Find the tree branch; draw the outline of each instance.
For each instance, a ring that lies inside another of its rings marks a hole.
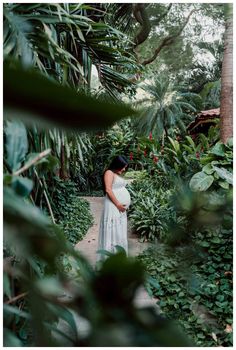
[[[34,158],[29,162],[25,164],[22,168],[13,173],[14,176],[18,175],[22,173],[28,169],[33,165],[39,161],[39,160],[43,158],[49,154],[50,154],[51,150],[52,149],[48,149],[42,152]]]
[[[133,4],[133,14],[138,23],[141,25],[141,29],[140,30],[134,39],[134,45],[135,43],[134,49],[139,45],[144,42],[147,38],[150,32],[151,28],[150,20],[146,11],[146,4],[142,4],[138,3],[139,4]]]
[[[193,9],[189,14],[186,19],[185,21],[175,34],[167,36],[167,37],[163,39],[158,47],[155,51],[152,57],[146,60],[141,63],[142,65],[146,65],[153,62],[157,57],[162,49],[167,46],[168,46],[173,43],[176,38],[181,34],[188,23],[191,16],[194,12],[199,11],[195,9]]]
[[[26,293],[23,293],[17,296],[12,298],[13,299],[9,299],[6,303],[5,301],[5,304],[10,304],[18,300],[19,299],[23,298],[24,297],[28,294],[28,292],[24,292]]]

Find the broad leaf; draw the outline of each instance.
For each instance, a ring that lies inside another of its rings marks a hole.
[[[3,334],[3,346],[6,347],[23,347],[23,345],[19,338],[11,331],[9,329],[5,328],[4,327]]]
[[[39,118],[52,124],[70,128],[77,128],[82,130],[99,129],[110,126],[122,118],[127,117],[135,113],[129,106],[119,103],[105,102],[75,91],[67,86],[62,86],[40,74],[32,70],[24,70],[20,67],[13,69],[8,64],[4,64],[4,93],[5,117],[20,117],[33,119]]]
[[[213,166],[213,167],[219,176],[221,178],[227,181],[228,183],[233,185],[233,174],[227,170],[223,168],[218,168],[220,167]]]
[[[225,146],[221,143],[217,143],[209,152],[209,153],[220,156],[225,156]]]
[[[214,172],[214,170],[211,164],[209,164],[205,165],[202,169],[202,171],[209,175],[213,174]]]
[[[219,185],[223,188],[225,189],[229,189],[229,183],[225,181],[219,181]]]
[[[192,191],[196,192],[199,191],[206,191],[212,184],[214,180],[214,178],[212,175],[208,175],[203,172],[197,172],[191,179],[189,185]]]
[[[13,172],[19,169],[23,160],[24,160],[26,154],[28,150],[28,145],[26,129],[23,123],[19,121],[7,121],[7,125],[5,129],[6,139],[6,152],[7,154],[6,159],[8,164]]]
[[[25,177],[18,176],[14,176],[12,179],[12,186],[16,193],[21,196],[24,197],[28,196],[32,190],[33,188],[33,181]]]

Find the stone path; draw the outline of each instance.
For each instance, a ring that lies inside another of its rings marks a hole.
[[[90,263],[94,266],[96,262],[96,253],[98,242],[98,237],[100,218],[103,207],[104,197],[81,197],[87,200],[90,204],[90,209],[92,214],[94,218],[94,223],[92,227],[91,227],[82,241],[78,242],[75,247],[80,253],[88,259]],[[136,256],[149,247],[149,243],[142,243],[138,241],[137,235],[133,234],[131,231],[129,223],[128,224],[128,251],[129,256]],[[137,292],[135,300],[136,305],[140,307],[150,305],[156,305],[156,300],[150,297],[143,286]]]

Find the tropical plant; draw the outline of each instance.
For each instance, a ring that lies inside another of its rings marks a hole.
[[[55,80],[64,85],[72,86],[76,91],[89,91],[92,73],[92,67],[96,67],[98,71],[98,77],[101,83],[108,93],[117,99],[118,94],[132,85],[126,75],[130,71],[135,68],[135,63],[128,51],[125,56],[120,44],[126,37],[119,31],[104,23],[104,10],[95,5],[91,6],[80,4],[4,4],[4,61],[14,58],[22,63],[24,67],[34,67],[51,79]],[[55,128],[61,118],[65,118],[64,102],[67,98],[65,91],[61,98],[55,94],[55,111],[50,110],[49,114],[55,113],[57,117],[52,121],[57,123],[51,126],[51,131],[42,131],[41,127],[35,125],[30,132],[32,152],[41,152],[47,147],[52,148],[52,155],[57,157],[59,166],[58,175],[64,179],[78,177],[78,170],[85,167],[84,159],[92,147],[88,136],[79,134],[72,131],[68,132]],[[39,88],[36,92],[37,85],[36,80],[30,96],[38,107],[38,113],[45,105],[46,101],[44,96],[44,104],[40,99],[42,90],[39,82]],[[18,99],[26,108],[29,90],[24,92]],[[86,177],[81,175],[81,183],[85,181]],[[52,101],[48,101],[48,108],[51,109]],[[70,115],[75,114],[72,106]],[[86,95],[82,97],[85,104]],[[61,99],[62,105],[58,106]],[[16,81],[16,75],[12,81]],[[18,77],[20,83],[22,78]],[[45,181],[44,187],[48,185]]]
[[[168,224],[169,221],[175,222],[179,224],[183,223],[183,219],[179,216],[177,217],[170,200],[174,190],[169,190],[158,188],[158,184],[146,177],[147,178],[134,180],[129,187],[130,194],[131,192],[132,203],[128,213],[132,228],[136,233],[140,235],[141,241],[148,240],[152,240],[165,241],[166,235],[169,229]]]
[[[31,65],[36,67],[45,74],[67,85],[80,89],[90,85],[92,69],[92,65],[95,65],[99,71],[99,78],[109,91],[120,91],[130,84],[129,80],[120,72],[118,72],[110,66],[125,66],[131,70],[134,62],[128,53],[125,57],[118,43],[126,38],[122,33],[101,21],[101,15],[97,22],[95,16],[101,14],[101,10],[97,9],[96,6],[90,6],[83,4],[65,4],[5,4],[4,9],[4,47],[3,51],[5,59],[11,56],[20,60],[23,64],[27,66]]]
[[[200,93],[203,103],[203,106],[204,110],[216,108],[220,107],[220,97],[221,85],[221,81],[219,80],[217,81],[205,83],[204,87]]]
[[[202,169],[201,171],[194,174],[189,183],[190,188],[194,191],[205,191],[209,189],[214,187],[216,189],[222,188],[228,190],[233,184],[233,172],[232,174],[233,166],[233,153],[232,148],[233,144],[232,139],[228,139],[227,145],[220,142],[216,143],[213,147],[208,150],[208,152],[201,157],[200,162]]]
[[[30,201],[30,193],[33,187],[33,182],[28,177],[22,176],[27,169],[37,167],[37,162],[43,158],[46,154],[35,157],[27,162],[26,158],[28,150],[27,134],[24,125],[19,122],[7,121],[5,137],[5,163],[6,173],[4,177],[4,346],[59,346],[71,344],[75,346],[104,346],[108,344],[116,346],[122,345],[159,346],[173,345],[168,336],[171,331],[174,336],[175,344],[187,346],[192,344],[176,328],[171,322],[156,314],[153,310],[137,309],[133,301],[137,288],[144,282],[145,278],[142,266],[137,262],[127,258],[122,252],[107,259],[98,272],[94,271],[87,261],[82,258],[67,241],[62,231]],[[88,333],[82,336],[75,321],[74,314],[82,315],[90,325]],[[66,266],[61,262],[68,258],[73,267],[69,274]],[[62,319],[69,329],[68,333],[65,328],[61,330],[58,324]],[[128,336],[120,337],[120,329],[129,329]],[[136,336],[140,330],[144,330],[140,339]],[[70,301],[62,296],[70,295]],[[151,317],[152,321],[147,321],[147,314]]]
[[[164,137],[176,135],[185,132],[186,121],[190,121],[191,117],[191,113],[196,111],[193,102],[188,102],[190,97],[196,97],[196,95],[188,92],[182,92],[175,88],[172,82],[166,77],[159,78],[154,80],[153,84],[147,84],[142,87],[148,94],[149,96],[140,102],[144,107],[140,114],[140,117],[136,125],[138,132],[143,134],[153,132],[154,135],[160,139],[162,138],[162,144],[164,144]]]

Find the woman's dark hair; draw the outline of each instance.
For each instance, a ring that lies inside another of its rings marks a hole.
[[[127,166],[127,169],[129,164],[127,158],[124,156],[119,156],[121,155],[117,156],[112,160],[112,161],[109,166],[104,172],[102,178],[102,185],[104,194],[106,193],[105,190],[104,175],[105,171],[110,170],[115,172],[120,170]]]
[[[118,171],[122,169],[126,166],[128,166],[128,162],[126,157],[122,156],[118,155],[120,156],[116,156],[112,161],[109,166],[106,170]]]

